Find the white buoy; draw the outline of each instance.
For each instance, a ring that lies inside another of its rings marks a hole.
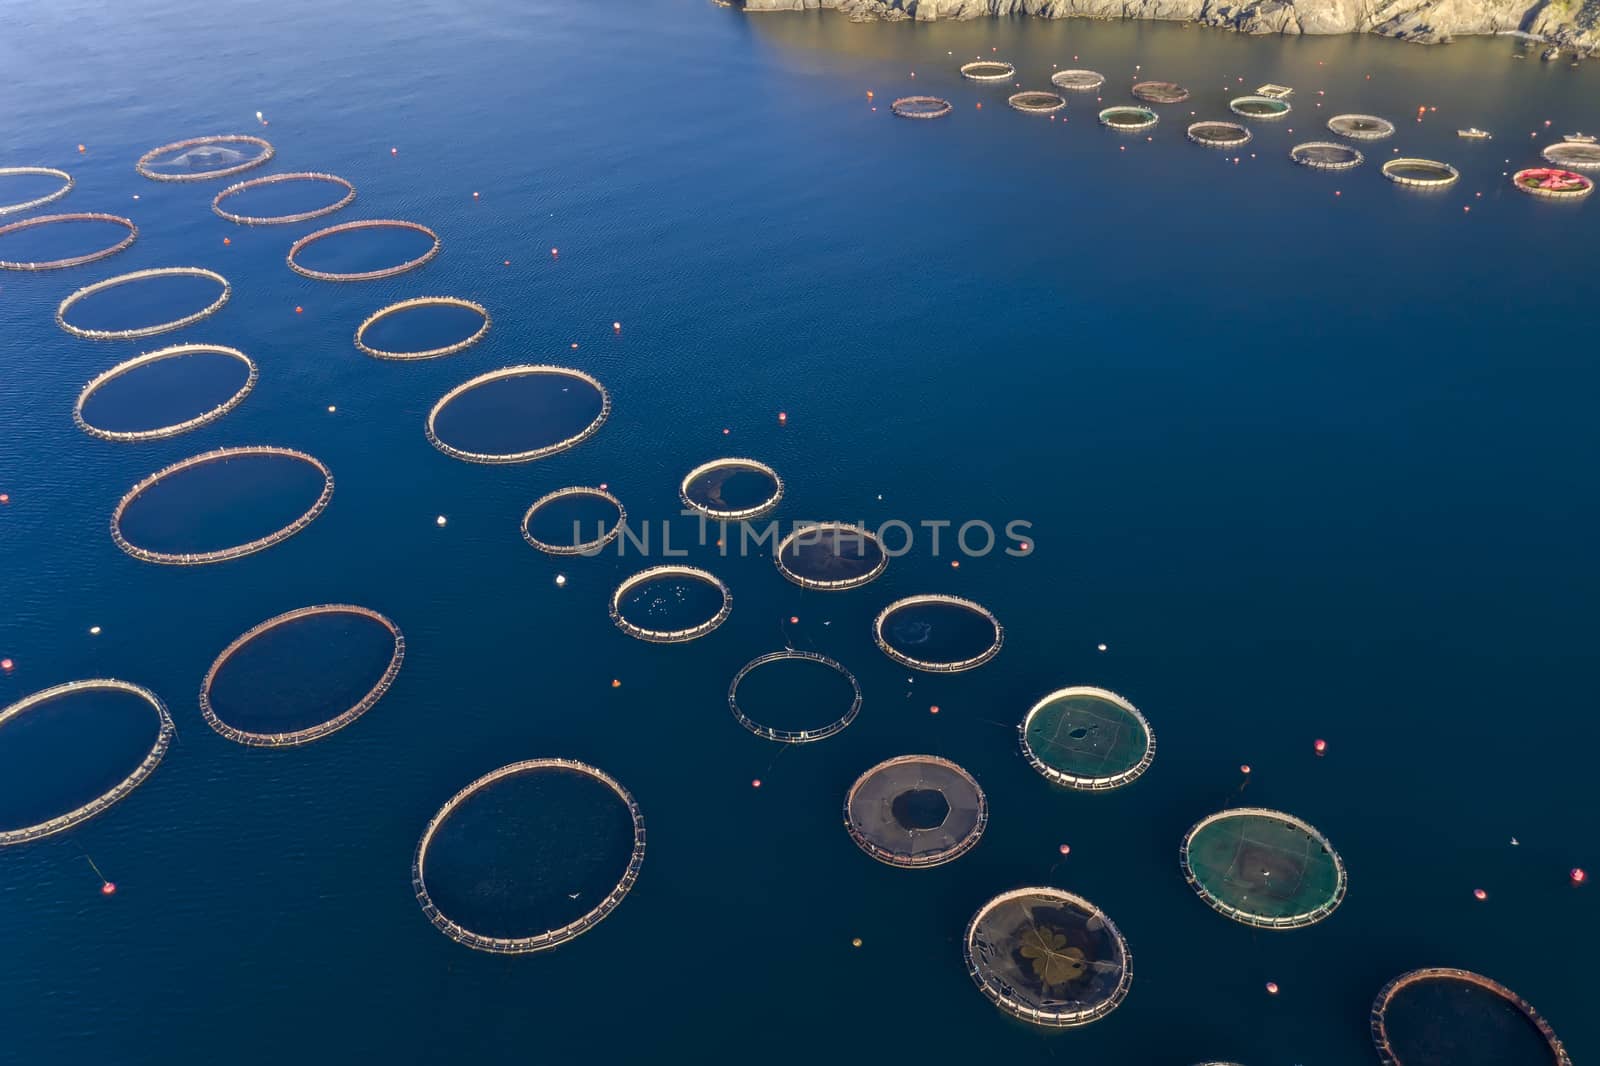
[[[259,110],[255,114],[257,121],[263,123],[265,122],[263,112]]]
[[[443,527],[447,525],[447,519],[443,514],[436,517],[436,526]]]
[[[335,413],[337,409],[335,405],[329,405],[327,409],[328,413]]]
[[[557,574],[555,578],[555,584],[559,587],[564,587],[567,579],[564,574]]]
[[[99,635],[102,631],[100,625],[94,625],[89,628],[89,633],[92,635]]]
[[[1098,643],[1097,646],[1097,650],[1101,652],[1106,652],[1108,648],[1107,643]]]

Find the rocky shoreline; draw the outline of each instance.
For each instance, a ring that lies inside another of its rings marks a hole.
[[[988,16],[1028,15],[1046,18],[1133,18],[1191,22],[1253,34],[1309,34],[1372,33],[1418,43],[1447,43],[1454,36],[1518,33],[1586,55],[1600,53],[1600,0],[732,0],[734,5],[750,12],[832,9],[856,19],[918,20],[967,19]]]

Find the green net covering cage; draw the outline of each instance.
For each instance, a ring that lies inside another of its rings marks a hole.
[[[1331,915],[1346,895],[1347,879],[1343,862],[1326,839],[1313,826],[1289,814],[1261,808],[1240,808],[1212,814],[1191,828],[1180,851],[1185,878],[1207,904],[1236,921],[1259,928],[1292,929],[1311,925]]]
[[[1265,120],[1281,119],[1291,113],[1292,107],[1287,101],[1275,98],[1252,95],[1236,98],[1229,103],[1230,110],[1247,117]]]
[[[1031,765],[1049,780],[1077,790],[1094,791],[1113,789],[1134,781],[1148,769],[1155,755],[1155,737],[1147,720],[1130,702],[1109,690],[1088,686],[1073,686],[1050,693],[1030,708],[1019,727],[1022,750]]]
[[[1101,124],[1119,132],[1133,133],[1146,131],[1156,126],[1159,120],[1155,112],[1148,108],[1133,106],[1117,106],[1104,109],[1098,115]]]
[[[844,808],[846,828],[861,850],[884,864],[907,868],[931,867],[952,861],[975,847],[988,822],[987,803],[981,788],[972,776],[953,762],[932,755],[908,755],[889,759],[862,774],[848,792]]]

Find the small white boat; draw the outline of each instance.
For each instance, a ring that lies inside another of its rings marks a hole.
[[[1467,139],[1488,139],[1492,138],[1492,134],[1488,131],[1475,127],[1471,127],[1464,129],[1458,129],[1458,136]]]

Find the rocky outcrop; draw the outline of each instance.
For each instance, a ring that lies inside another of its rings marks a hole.
[[[1442,43],[1454,36],[1519,31],[1590,54],[1600,50],[1600,0],[733,0],[747,11],[834,9],[855,18],[936,20],[1024,14],[1048,18],[1088,17],[1152,19],[1193,22],[1255,34],[1326,34],[1369,32],[1421,43]]]

